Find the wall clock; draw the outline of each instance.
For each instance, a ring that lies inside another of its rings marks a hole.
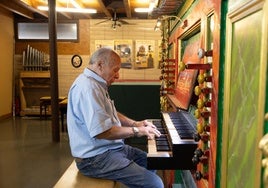
[[[73,66],[73,67],[77,68],[81,66],[82,64],[82,60],[81,56],[77,55],[73,55],[72,59],[71,57],[71,62]]]

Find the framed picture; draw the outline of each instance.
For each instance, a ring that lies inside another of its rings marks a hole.
[[[149,68],[154,68],[155,66],[154,57],[155,45],[155,41],[153,40],[136,40],[135,51],[136,49],[135,58],[135,67],[136,69]]]
[[[114,50],[114,40],[95,40],[95,50],[99,49],[100,48],[109,48],[113,50]]]
[[[133,67],[132,62],[132,40],[116,40],[114,41],[114,45],[115,49],[114,50],[118,53],[121,58],[121,68],[125,68],[130,69]]]

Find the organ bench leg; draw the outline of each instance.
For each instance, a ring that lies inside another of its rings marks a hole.
[[[47,109],[50,104],[51,106],[51,97],[47,96],[43,97],[41,97],[40,100],[40,119],[42,119],[43,115],[43,109],[44,111],[44,116],[46,119],[47,115]]]

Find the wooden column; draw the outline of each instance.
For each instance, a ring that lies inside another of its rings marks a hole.
[[[59,104],[58,100],[59,96],[58,91],[58,71],[57,50],[57,34],[56,27],[57,23],[56,14],[56,1],[54,0],[50,0],[48,1],[49,9],[49,45],[50,61],[51,89],[51,97],[52,127],[52,138],[53,142],[60,142],[59,125]]]

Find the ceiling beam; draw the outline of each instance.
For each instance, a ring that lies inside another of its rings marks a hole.
[[[19,4],[17,2],[8,0],[3,0],[1,1],[0,2],[0,6],[12,12],[20,15],[29,19],[34,19],[33,12],[28,9],[26,9],[23,7],[19,6]]]
[[[131,13],[130,0],[123,0],[125,8],[127,18],[131,18]]]
[[[65,12],[57,12],[59,13],[65,17],[69,19],[73,19],[76,17],[73,15],[79,14],[79,13],[72,14]],[[81,2],[72,0],[71,2],[70,0],[71,5],[72,3],[74,7],[79,8],[85,8],[83,4]],[[85,18],[89,19],[92,17],[88,14],[80,14],[80,15]],[[56,2],[56,7],[63,7],[65,6]]]
[[[20,0],[13,0],[15,3],[24,8],[32,12],[37,13],[47,18],[48,18],[48,13],[44,11],[42,11],[36,8],[29,4],[27,4],[23,2]],[[6,1],[8,0],[3,0]]]
[[[71,14],[64,12],[57,12],[66,18],[70,19],[74,18],[71,16]]]
[[[105,6],[102,0],[98,0],[98,2],[102,11],[103,11],[106,16],[107,17],[111,18],[113,16],[111,14]]]
[[[91,19],[92,18],[91,15],[87,14],[82,14],[82,16],[86,19]]]
[[[70,13],[64,12],[57,12],[57,13],[62,15],[64,17],[70,19],[72,19],[72,15]],[[64,6],[62,5],[57,2],[56,3],[56,8],[58,6],[59,7]]]

